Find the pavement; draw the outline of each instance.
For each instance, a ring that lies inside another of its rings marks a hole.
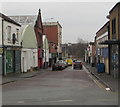
[[[49,68],[45,69],[42,69],[31,71],[26,72],[22,73],[13,73],[9,74],[6,76],[2,76],[2,83],[0,83],[0,85],[8,84],[9,83],[21,80],[21,79],[30,78],[41,74],[49,71],[51,69]]]
[[[84,67],[89,71],[87,72],[91,72],[89,73],[94,76],[100,83],[106,87],[106,91],[108,89],[112,90],[110,91],[118,92],[118,83],[119,79],[117,79],[110,75],[104,72],[103,73],[99,73],[97,72],[97,68],[96,67],[92,67],[90,64],[86,63],[84,63]]]

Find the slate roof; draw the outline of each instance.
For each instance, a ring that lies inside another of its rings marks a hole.
[[[1,13],[0,12],[0,17],[4,19],[4,20],[14,24],[20,26],[22,26],[10,18]]]

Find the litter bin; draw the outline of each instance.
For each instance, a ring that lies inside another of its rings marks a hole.
[[[97,72],[100,73],[105,72],[105,67],[104,63],[100,63],[98,64],[97,65]]]

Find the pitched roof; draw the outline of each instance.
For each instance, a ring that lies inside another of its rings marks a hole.
[[[116,5],[108,12],[110,13],[118,6],[120,9],[120,2],[116,3]]]
[[[0,12],[0,17],[4,19],[4,20],[14,24],[20,26],[22,26],[10,18],[1,13]]]
[[[37,19],[35,25],[36,28],[37,26],[40,30],[41,28],[43,33],[43,27],[41,14],[41,11],[40,8],[38,14]]]

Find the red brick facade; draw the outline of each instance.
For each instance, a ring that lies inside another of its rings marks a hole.
[[[46,34],[49,42],[50,52],[51,53],[57,53],[57,49],[56,48],[58,44],[58,29],[57,25],[44,25],[44,34]]]
[[[34,28],[35,32],[38,44],[38,68],[42,68],[43,67],[43,63],[42,60],[43,62],[42,57],[42,51],[43,47],[42,49],[43,43],[42,39],[43,33],[43,27],[42,22],[40,9],[38,15]]]

